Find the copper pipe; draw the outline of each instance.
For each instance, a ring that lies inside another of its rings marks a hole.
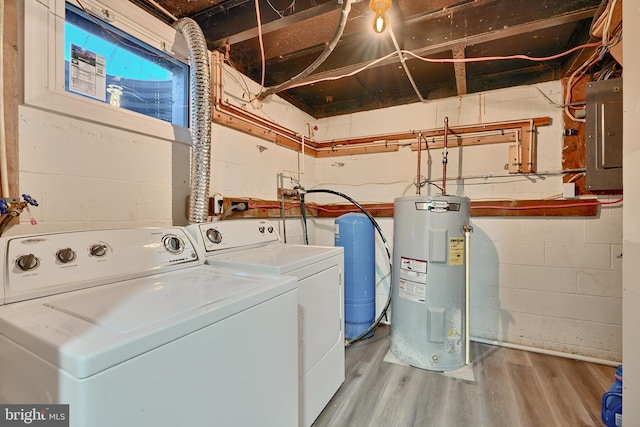
[[[449,130],[448,121],[448,117],[444,117],[444,139],[443,158],[442,162],[443,164],[442,187],[442,191],[443,195],[446,195],[446,174],[448,158],[448,154],[447,150],[448,144],[448,136]]]

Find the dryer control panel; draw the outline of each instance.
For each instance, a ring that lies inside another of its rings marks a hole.
[[[190,232],[198,241],[205,250],[207,254],[218,253],[224,250],[238,250],[273,242],[278,242],[280,239],[277,231],[274,225],[270,221],[257,219],[255,220],[236,220],[194,224],[187,227]]]
[[[0,291],[0,304],[8,303],[80,289],[187,267],[204,263],[204,257],[186,231],[179,227],[160,227],[69,232],[13,237],[5,237],[1,239],[5,273]]]

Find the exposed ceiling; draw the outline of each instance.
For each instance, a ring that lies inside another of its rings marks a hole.
[[[369,8],[369,0],[363,0],[353,4],[343,35],[331,54],[304,82],[351,73],[379,58],[396,52],[390,29],[395,36],[399,48],[427,58],[469,58],[502,56],[520,54],[536,57],[552,56],[589,41],[589,27],[602,0],[395,0],[387,15],[390,23],[383,34],[375,34],[372,29],[374,14]],[[578,51],[549,61],[503,60],[463,63],[429,63],[404,55],[409,77],[396,54],[351,76],[285,90],[278,94],[316,119],[421,101],[410,81],[411,76],[424,101],[507,87],[560,79],[585,58],[585,52]],[[277,85],[300,73],[320,55],[332,39],[340,20],[342,3],[335,0],[259,0],[266,68],[265,87]],[[157,4],[178,18],[191,17],[202,27],[210,49],[229,50],[229,57],[238,69],[258,83],[261,79],[262,67],[254,0],[130,0],[169,24],[174,20],[158,10]]]

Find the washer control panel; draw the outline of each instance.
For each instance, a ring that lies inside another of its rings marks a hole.
[[[181,227],[142,228],[102,230],[56,233],[18,237],[5,237],[0,239],[0,251],[4,252],[5,268],[4,280],[0,292],[0,303],[2,304],[64,292],[153,274],[164,271],[202,264],[204,260],[188,233]]]
[[[272,223],[266,220],[255,219],[241,220],[235,220],[206,223],[194,224],[187,227],[192,234],[197,238],[198,242],[202,244],[207,254],[223,250],[238,249],[272,242],[276,242],[280,240],[277,230]]]

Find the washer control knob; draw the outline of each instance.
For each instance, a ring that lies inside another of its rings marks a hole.
[[[259,228],[259,232],[262,233],[266,232],[265,231],[265,227],[264,226],[260,226]]]
[[[64,264],[72,262],[76,259],[76,253],[70,248],[64,248],[57,251],[56,256],[57,260]]]
[[[163,238],[163,245],[167,251],[173,254],[178,254],[182,253],[185,247],[183,240],[178,237],[174,235],[168,235]]]
[[[29,254],[25,255],[22,255],[17,258],[15,263],[18,268],[23,271],[29,271],[34,269],[38,267],[40,262],[38,258],[33,254]]]
[[[107,252],[107,246],[106,244],[98,243],[99,244],[94,244],[90,246],[89,251],[90,255],[93,256],[98,257],[102,257],[106,256]]]
[[[215,244],[218,244],[222,242],[222,235],[217,229],[213,228],[209,228],[206,232],[206,236],[208,240]]]
[[[274,228],[271,226],[270,225],[267,229],[267,230],[270,234],[274,232]]]

